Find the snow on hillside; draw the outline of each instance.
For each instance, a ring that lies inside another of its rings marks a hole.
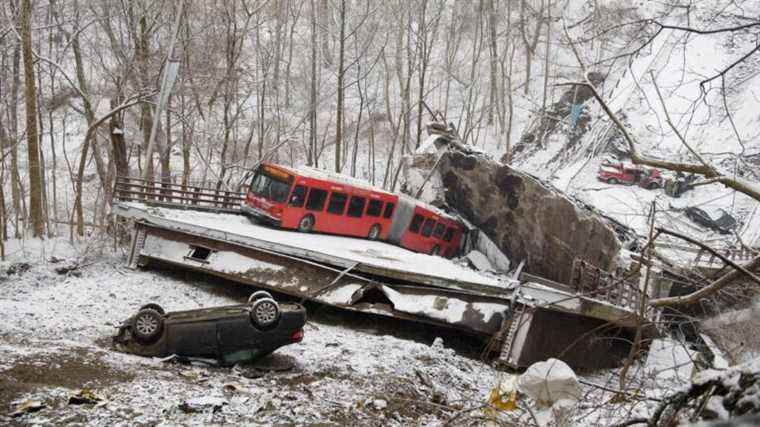
[[[730,176],[741,176],[750,172],[747,178],[757,183],[758,176],[744,161],[748,156],[760,153],[756,138],[760,131],[756,114],[760,107],[760,76],[749,71],[751,66],[740,67],[726,75],[726,93],[723,99],[720,78],[702,86],[701,82],[715,75],[754,47],[754,40],[724,35],[697,35],[666,28],[624,66],[615,67],[604,86],[603,96],[612,110],[624,120],[641,153],[646,156],[682,162],[699,163],[667,123],[665,107],[675,126],[692,147],[708,161]],[[597,181],[596,175],[602,161],[611,155],[602,150],[617,131],[593,98],[584,105],[592,118],[589,130],[574,149],[565,153],[566,135],[557,132],[548,142],[547,149],[519,162],[520,167],[550,181],[560,189],[569,192],[644,235],[648,233],[648,213],[652,200],[657,202],[658,224],[710,242],[719,237],[716,233],[695,224],[683,215],[683,208],[690,206],[724,209],[739,219],[744,242],[757,244],[760,217],[757,213],[757,201],[717,184],[701,186],[677,199],[665,195],[663,190],[652,191],[634,186],[610,185]],[[688,25],[697,28],[713,28],[728,25],[725,18],[736,6],[727,1],[720,4],[701,4]],[[664,24],[687,25],[686,18],[680,14],[662,20]],[[656,92],[658,87],[665,106]],[[665,172],[666,177],[674,177],[673,173]],[[726,105],[731,112],[731,118],[726,113]],[[579,33],[570,33],[574,37],[580,37]]]

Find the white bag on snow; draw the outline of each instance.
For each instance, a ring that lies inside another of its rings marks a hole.
[[[537,402],[541,406],[551,406],[556,402],[562,400],[569,400],[575,402],[580,398],[581,392],[577,377],[572,369],[566,363],[557,359],[551,358],[545,361],[534,363],[521,375],[518,381],[518,389],[523,393],[527,395]]]

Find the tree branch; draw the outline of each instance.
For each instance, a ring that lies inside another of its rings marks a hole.
[[[732,270],[711,283],[707,286],[697,291],[687,295],[672,297],[667,297],[650,300],[650,305],[655,307],[692,304],[697,302],[701,299],[712,295],[741,277],[744,274],[739,270]],[[742,266],[743,270],[751,271],[760,267],[760,255]]]
[[[634,141],[622,122],[612,111],[589,79],[587,70],[568,31],[563,18],[563,25],[566,37],[579,64],[583,71],[584,82],[565,83],[562,85],[573,84],[587,86],[594,97],[600,104],[605,113],[615,125],[622,134],[628,146],[632,163],[675,171],[698,174],[715,181],[760,201],[760,189],[740,179],[726,176],[722,174],[710,165],[675,162],[644,157],[639,154]]]
[[[732,27],[721,28],[709,30],[703,30],[687,27],[663,24],[655,20],[650,21],[650,22],[657,25],[662,29],[668,29],[681,31],[699,34],[704,35],[721,33],[728,32],[734,32],[755,27],[760,27],[760,22],[755,22],[738,26]]]
[[[748,52],[740,58],[725,68],[717,74],[707,79],[700,82],[700,88],[702,92],[705,92],[704,86],[711,81],[723,76],[729,71],[739,64],[746,60],[750,56],[759,50],[760,50],[760,43],[757,46]]]
[[[663,234],[670,235],[698,246],[714,255],[716,257],[720,259],[725,263],[744,274],[758,284],[760,284],[760,277],[757,276],[743,267],[737,264],[711,247],[700,242],[692,238],[670,230],[658,227],[657,230]]]

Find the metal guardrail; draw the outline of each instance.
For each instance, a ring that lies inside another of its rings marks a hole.
[[[576,258],[573,263],[573,271],[571,285],[580,293],[585,296],[610,303],[619,306],[634,310],[638,309],[640,303],[641,293],[636,284],[622,279],[611,274],[582,259]]]
[[[239,212],[241,203],[246,199],[242,193],[206,187],[179,184],[128,177],[117,177],[114,186],[114,199],[123,202],[137,202],[152,206],[161,206],[184,209],[192,209],[219,212]]]

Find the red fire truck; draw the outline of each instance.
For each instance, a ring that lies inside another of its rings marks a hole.
[[[456,219],[434,207],[409,197],[388,192],[351,177],[312,168],[293,169],[280,165],[264,163],[255,171],[241,210],[249,216],[277,227],[305,232],[317,232],[382,240],[418,252],[451,257],[457,254],[463,236],[464,228]]]

